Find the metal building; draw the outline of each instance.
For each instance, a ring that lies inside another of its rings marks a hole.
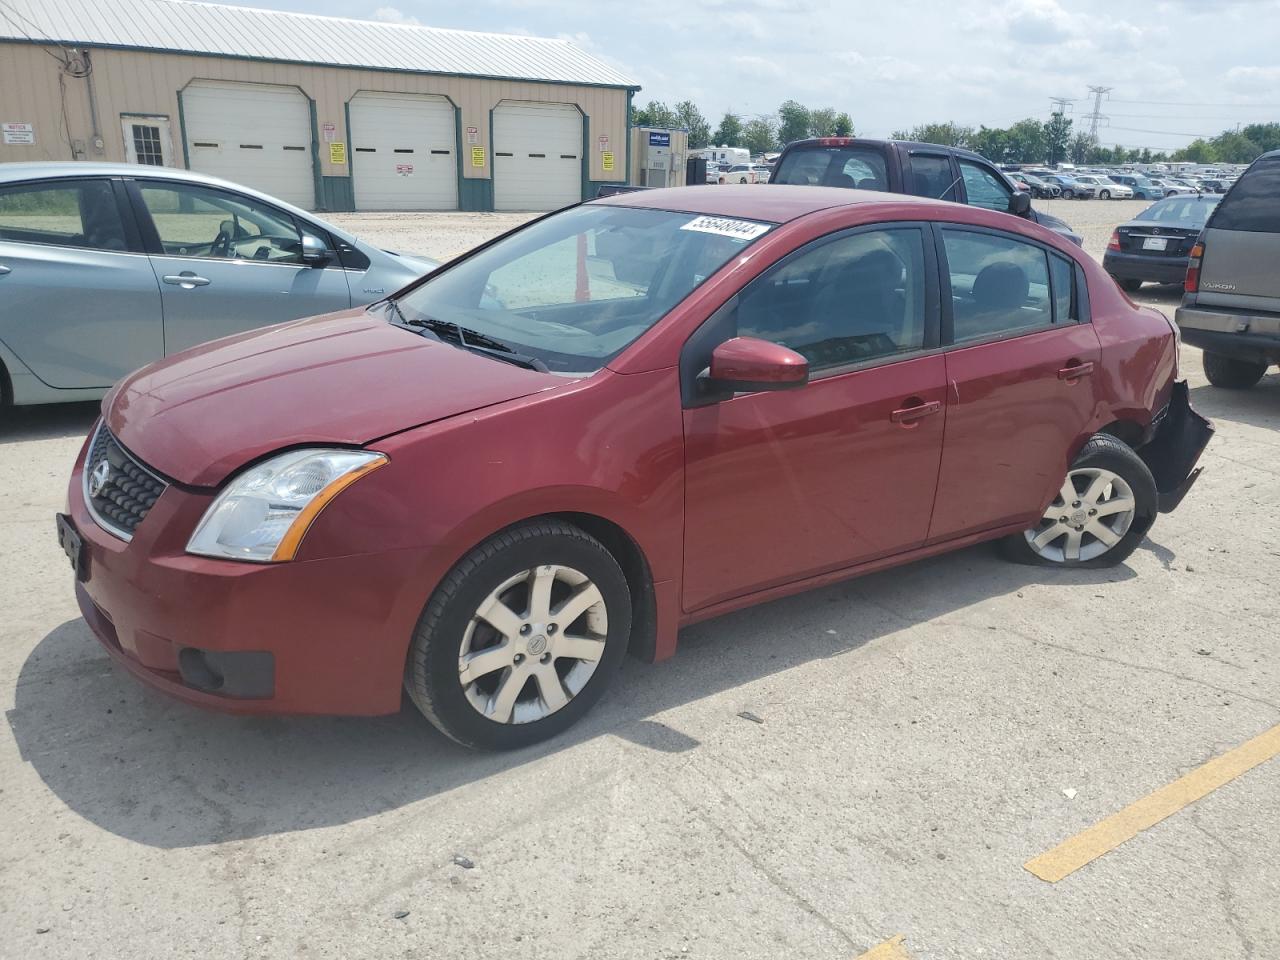
[[[547,210],[593,196],[602,183],[627,182],[629,113],[637,85],[618,70],[565,40],[470,32],[270,11],[179,0],[0,0],[0,161],[55,159],[119,160],[186,167],[243,183],[304,207],[323,210]]]

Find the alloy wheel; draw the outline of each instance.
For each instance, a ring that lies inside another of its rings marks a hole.
[[[510,577],[490,593],[478,607],[464,632],[458,658],[459,681],[468,701],[482,716],[502,724],[519,724],[541,720],[565,706],[586,685],[604,653],[608,627],[607,607],[600,589],[582,572],[563,565],[542,565]]]
[[[1055,562],[1089,561],[1101,556],[1121,541],[1128,532],[1134,520],[1136,501],[1132,488],[1117,473],[1101,468],[1088,467],[1071,470],[1054,501],[1045,512],[1039,525],[1025,532],[1026,539],[1032,550],[1042,558]]]

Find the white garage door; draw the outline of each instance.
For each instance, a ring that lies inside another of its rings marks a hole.
[[[380,93],[358,93],[349,103],[352,171],[355,205],[357,210],[451,210],[457,208],[457,172],[455,112],[451,103],[445,97]]]
[[[295,87],[229,82],[195,81],[181,93],[188,156],[191,169],[244,184],[306,209],[315,207],[310,106],[303,94]]]
[[[494,206],[498,210],[553,210],[582,200],[582,115],[572,104],[500,103],[493,111]]]

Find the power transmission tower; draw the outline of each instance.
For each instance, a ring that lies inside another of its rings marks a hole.
[[[1054,106],[1051,113],[1062,114],[1068,110],[1073,102],[1072,98],[1049,97]]]
[[[1100,113],[1101,102],[1104,96],[1110,93],[1113,88],[1100,86],[1090,86],[1089,90],[1094,96],[1094,102],[1093,111],[1084,118],[1091,121],[1089,133],[1090,140],[1097,145],[1097,130],[1099,122],[1110,118]]]

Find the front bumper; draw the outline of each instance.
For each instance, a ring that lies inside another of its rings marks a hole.
[[[209,492],[168,486],[128,543],[98,527],[84,503],[81,481],[83,450],[70,482],[69,519],[80,539],[76,597],[88,626],[112,658],[145,683],[186,702],[227,712],[374,715],[396,712],[400,706],[404,665],[411,634],[436,574],[427,551],[401,551],[274,564],[252,564],[186,555],[185,541],[213,497]]]
[[[1175,283],[1180,284],[1184,283],[1188,262],[1188,257],[1166,257],[1146,256],[1122,252],[1107,251],[1104,255],[1103,266],[1107,273],[1119,279],[1128,279],[1164,283]]]
[[[1150,470],[1156,483],[1159,512],[1166,513],[1176,509],[1198,478],[1203,468],[1197,466],[1200,457],[1215,431],[1213,424],[1190,406],[1187,381],[1174,383],[1169,403],[1155,425],[1151,440],[1139,449],[1138,453]]]

